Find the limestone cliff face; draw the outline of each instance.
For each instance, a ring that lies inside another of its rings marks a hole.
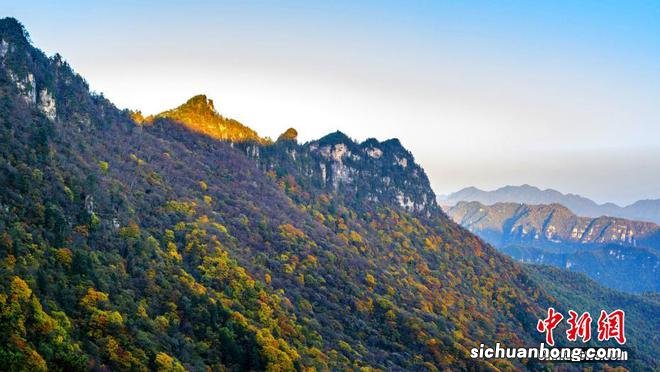
[[[19,94],[28,105],[38,108],[51,122],[57,118],[56,101],[52,93],[54,87],[58,82],[57,70],[59,58],[56,56],[50,59],[34,48],[28,42],[27,33],[17,21],[5,18],[0,26],[0,32],[3,36],[0,40],[0,67],[6,71],[7,77],[16,88]],[[55,74],[48,74],[44,67],[55,67]]]
[[[318,141],[311,142],[307,149],[318,158],[319,168],[327,170],[323,178],[325,183],[330,185],[332,189],[336,191],[342,186],[348,187],[365,194],[367,199],[374,201],[387,200],[409,211],[418,212],[426,212],[436,207],[435,198],[423,169],[415,163],[411,153],[404,148],[397,139],[380,142],[374,139],[370,139],[360,144],[354,142],[340,132],[337,132],[324,137]]]
[[[300,145],[294,140],[279,140],[273,145],[262,145],[250,144],[243,147],[246,154],[256,160],[264,170],[296,175],[297,182],[311,185],[319,189],[339,195],[343,195],[357,203],[385,203],[405,210],[429,216],[442,213],[435,200],[435,196],[425,172],[415,161],[411,153],[403,147],[397,138],[383,141],[372,139],[359,143],[340,132],[334,132],[319,139]]]

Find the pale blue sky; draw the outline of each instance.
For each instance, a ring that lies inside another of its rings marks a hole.
[[[0,5],[0,15],[17,17],[27,28],[35,44],[49,55],[59,51],[96,91],[102,92],[119,106],[154,113],[177,105],[196,93],[206,93],[224,115],[237,118],[263,135],[275,137],[290,125],[296,127],[305,141],[338,129],[357,139],[399,137],[427,171],[436,192],[442,194],[470,185],[488,189],[508,184],[527,183],[623,204],[642,198],[660,198],[660,1],[366,1],[301,2],[289,1],[102,1],[34,1]]]

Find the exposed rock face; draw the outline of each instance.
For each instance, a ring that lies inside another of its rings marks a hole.
[[[56,108],[55,101],[52,94],[46,87],[47,80],[37,72],[37,66],[31,56],[32,48],[27,41],[26,33],[20,24],[9,21],[3,25],[7,38],[4,37],[0,39],[0,63],[5,71],[6,69],[7,76],[17,89],[19,95],[23,98],[26,103],[35,107],[45,115],[51,121],[55,120],[56,114]],[[48,63],[53,63],[57,58],[48,59]],[[35,76],[35,74],[39,76],[39,82]],[[41,90],[38,93],[38,86]]]
[[[14,84],[25,101],[30,104],[36,104],[37,97],[35,76],[31,71],[32,66],[25,63],[28,58],[28,50],[31,48],[25,36],[25,32],[20,24],[12,24],[12,22],[6,22],[3,26],[6,36],[0,39],[0,61],[2,68],[6,71],[9,78]]]
[[[383,154],[382,150],[378,148],[372,147],[374,148],[367,148],[366,151],[367,155],[372,158],[379,159]]]
[[[407,159],[405,158],[401,158],[395,157],[396,161],[396,164],[400,165],[401,167],[405,169],[407,166]]]
[[[427,177],[422,168],[414,162],[414,158],[396,139],[380,142],[374,139],[369,139],[361,143],[357,143],[341,132],[336,132],[314,141],[299,146],[295,142],[278,140],[277,144],[262,146],[261,157],[258,161],[264,169],[269,170],[286,168],[296,169],[296,173],[304,175],[308,179],[299,181],[307,183],[311,181],[319,187],[337,194],[346,195],[358,202],[385,202],[408,211],[429,215],[441,212],[435,201],[435,196],[431,188]]]
[[[353,170],[344,164],[344,159],[352,154],[345,143],[337,143],[335,144],[329,144],[322,147],[318,150],[318,152],[324,160],[329,161],[330,168],[331,172],[329,176],[335,191],[336,191],[341,183],[345,183],[346,184],[351,182],[351,174]]]
[[[260,155],[260,148],[259,146],[250,144],[246,146],[246,154],[251,157],[254,158],[259,159]]]
[[[8,72],[10,78],[14,83],[22,96],[26,102],[32,104],[36,104],[36,85],[34,76],[31,72],[26,74],[25,78],[21,78],[14,73],[13,71],[9,70]]]
[[[9,43],[3,39],[1,40],[0,41],[0,58],[4,58],[7,53],[9,49]]]
[[[323,186],[327,185],[326,184],[327,176],[327,169],[325,163],[321,163],[323,162],[319,163],[319,167],[321,171],[321,177]]]
[[[56,104],[55,100],[52,95],[47,89],[40,90],[39,99],[39,108],[49,120],[54,121],[56,117]]]

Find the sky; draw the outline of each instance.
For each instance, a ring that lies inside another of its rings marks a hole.
[[[49,55],[59,52],[96,92],[101,92],[120,108],[138,109],[147,115],[175,107],[197,94],[207,94],[221,114],[239,120],[262,135],[274,138],[290,126],[298,129],[300,141],[312,140],[339,129],[356,140],[399,138],[426,171],[436,194],[446,194],[470,185],[489,190],[505,185],[529,184],[583,195],[600,202],[612,201],[624,205],[639,199],[660,198],[660,1],[318,1],[48,1],[0,3],[0,16],[14,16],[26,26],[34,44]]]

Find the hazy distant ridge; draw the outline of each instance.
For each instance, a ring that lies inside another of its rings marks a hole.
[[[438,199],[441,205],[452,206],[461,201],[477,201],[486,205],[490,205],[501,202],[509,202],[531,204],[549,204],[558,203],[568,208],[577,215],[591,217],[608,216],[660,223],[660,199],[648,200],[640,200],[630,205],[622,207],[612,203],[599,204],[588,198],[575,194],[565,194],[553,189],[542,190],[537,187],[525,184],[520,186],[505,186],[492,191],[486,191],[473,187],[468,187]]]

